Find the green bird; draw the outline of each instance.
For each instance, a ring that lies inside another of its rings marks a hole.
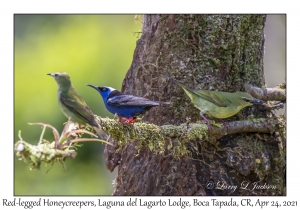
[[[238,113],[242,109],[248,106],[252,106],[254,104],[259,104],[263,105],[265,102],[261,100],[257,99],[253,97],[249,94],[245,92],[233,92],[235,93],[217,91],[199,90],[195,90],[186,87],[181,84],[177,83],[185,92],[188,95],[195,107],[199,109],[201,117],[205,120],[210,130],[211,128],[210,123],[204,116],[204,114],[216,118],[221,119],[228,118]]]
[[[46,74],[54,78],[58,85],[57,98],[58,96],[58,102],[61,110],[65,116],[75,123],[76,122],[81,125],[86,123],[92,126],[98,135],[102,139],[107,139],[107,134],[103,132],[97,122],[96,122],[94,114],[84,100],[74,88],[71,82],[70,77],[67,73],[63,72],[57,72],[53,73]]]

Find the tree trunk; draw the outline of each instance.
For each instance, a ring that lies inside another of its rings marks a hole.
[[[191,88],[232,92],[244,90],[244,84],[248,83],[260,87],[264,85],[263,59],[264,49],[264,35],[265,15],[144,15],[142,35],[138,41],[131,66],[123,82],[122,92],[145,97],[152,100],[169,101],[173,104],[154,108],[145,114],[143,120],[159,125],[170,124],[174,125],[201,120],[199,113],[182,90],[175,82],[179,82]],[[280,142],[281,148],[275,140],[277,134],[266,134],[240,133],[225,136],[217,140],[210,136],[192,140],[186,145],[190,152],[182,157],[173,156],[173,150],[166,146],[164,154],[154,154],[146,145],[141,150],[136,150],[137,142],[129,143],[116,152],[116,148],[107,147],[105,151],[107,168],[112,171],[118,165],[118,174],[116,180],[116,188],[113,195],[285,195],[285,143],[284,139]],[[246,108],[244,112],[244,118],[251,114],[257,117],[266,116],[266,113],[259,112],[254,108]],[[252,189],[256,182],[256,187],[266,185],[270,187],[261,189]],[[236,190],[226,188],[231,186],[237,186]],[[242,189],[243,186],[251,190]]]

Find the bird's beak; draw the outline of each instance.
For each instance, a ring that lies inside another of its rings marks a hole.
[[[89,86],[97,90],[98,88],[98,87],[91,84],[87,84],[87,86]]]
[[[53,74],[51,73],[46,74],[49,76],[52,76],[53,78]]]

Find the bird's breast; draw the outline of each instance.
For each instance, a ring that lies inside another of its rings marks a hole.
[[[139,106],[133,107],[132,106],[128,107],[124,106],[116,107],[108,105],[106,107],[110,113],[111,112],[112,114],[116,114],[120,117],[130,118],[135,117],[136,117],[141,114],[143,114],[152,107]]]

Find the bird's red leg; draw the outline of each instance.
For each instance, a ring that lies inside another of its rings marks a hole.
[[[135,117],[133,117],[132,122],[133,124],[135,122],[137,118]]]
[[[127,122],[130,123],[130,124],[135,122],[136,121],[136,117],[131,118],[127,119]]]
[[[123,124],[123,123],[127,123],[131,124],[135,122],[137,118],[135,117],[131,118],[124,118],[126,119],[122,118],[119,118],[119,122]]]
[[[127,120],[122,118],[119,118],[119,122],[123,124],[123,123],[127,122]]]

